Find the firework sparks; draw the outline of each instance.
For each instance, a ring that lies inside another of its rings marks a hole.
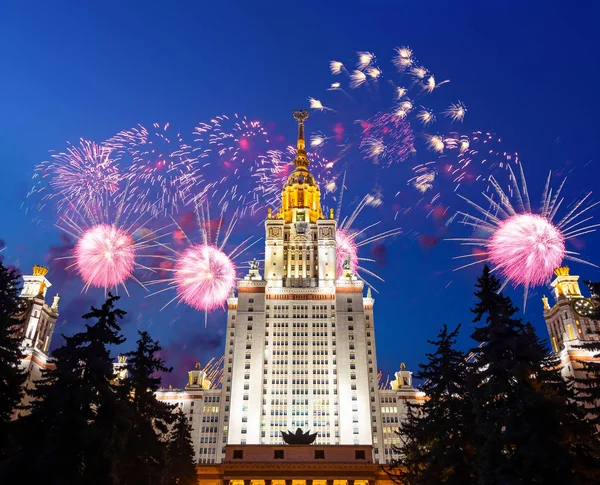
[[[369,52],[363,51],[357,53],[358,59],[357,65],[357,69],[362,70],[370,66],[370,65],[374,59],[374,54]]]
[[[422,107],[416,117],[422,124],[426,126],[434,122],[436,118],[435,119],[435,115],[432,110]]]
[[[542,206],[538,214],[532,212],[526,181],[520,164],[520,184],[511,167],[507,166],[511,181],[508,193],[502,189],[496,179],[491,175],[489,179],[493,195],[482,194],[489,204],[488,210],[466,198],[461,196],[479,215],[458,212],[464,217],[460,222],[475,228],[484,234],[476,237],[456,239],[466,245],[481,246],[486,251],[461,257],[478,257],[477,261],[460,267],[462,268],[482,262],[491,262],[494,271],[498,271],[505,279],[505,284],[509,282],[516,286],[524,286],[526,296],[528,288],[541,285],[550,281],[554,269],[562,264],[563,259],[592,264],[577,257],[578,253],[566,250],[565,243],[570,239],[594,231],[600,224],[587,224],[592,217],[581,218],[584,214],[600,202],[585,205],[591,194],[576,202],[566,215],[557,223],[552,222],[563,201],[560,195],[564,184],[564,179],[556,193],[550,187],[551,173],[548,177],[542,199]]]
[[[239,218],[239,208],[229,219],[229,224],[224,225],[225,216],[228,206],[228,202],[222,206],[220,216],[216,223],[216,231],[213,238],[211,226],[215,226],[210,219],[209,206],[208,202],[196,205],[195,212],[202,239],[202,243],[192,243],[180,226],[179,231],[190,245],[181,251],[165,246],[173,254],[165,257],[166,262],[173,265],[172,277],[152,281],[148,284],[167,284],[164,288],[154,293],[150,296],[167,291],[175,290],[176,296],[163,306],[163,309],[174,301],[183,302],[196,309],[207,313],[223,306],[236,283],[236,269],[234,261],[240,254],[254,245],[258,240],[250,243],[252,237],[247,238],[227,254],[224,249],[230,237]],[[221,242],[219,239],[222,229],[224,233]]]
[[[384,113],[379,113],[363,123],[364,128],[363,135],[359,148],[363,154],[369,158],[375,163],[388,167],[395,163],[399,163],[408,159],[414,152],[414,136],[409,123],[401,117],[391,115]]]
[[[86,285],[101,288],[112,288],[124,283],[131,275],[134,269],[135,245],[132,235],[123,229],[113,225],[99,224],[85,231],[76,244],[75,249],[76,268]]]
[[[125,176],[131,186],[130,197],[134,200],[132,210],[142,213],[149,211],[153,213],[175,213],[181,204],[185,204],[201,180],[196,161],[191,154],[191,147],[184,142],[180,134],[171,133],[169,124],[161,125],[155,123],[150,130],[140,125],[134,129],[122,131],[105,142],[105,146],[118,156],[132,159]]]
[[[396,99],[402,99],[407,93],[408,92],[406,88],[402,87],[398,87],[397,86],[395,95]]]
[[[254,175],[257,179],[256,186],[256,192],[260,193],[265,201],[267,207],[275,207],[281,204],[281,190],[293,166],[290,162],[295,158],[296,152],[296,147],[292,146],[288,146],[285,150],[270,150],[267,154],[267,161],[258,169]],[[326,188],[326,193],[331,193],[335,192],[336,188],[334,169],[335,163],[316,152],[311,151],[306,156],[311,162],[312,171],[316,179],[321,186]],[[321,140],[317,141],[322,145]]]
[[[423,86],[423,88],[426,92],[431,93],[437,88],[444,84],[448,83],[449,81],[450,80],[446,80],[436,84],[436,81],[434,75],[430,75],[427,80]]]
[[[410,67],[413,63],[413,54],[411,49],[407,47],[402,47],[400,48],[396,48],[397,55],[393,58],[393,62],[396,67],[400,70],[404,70]]]
[[[409,180],[409,183],[413,185],[419,192],[424,193],[429,190],[433,188],[433,183],[436,177],[437,173],[435,169],[431,166],[436,162],[429,162],[429,163],[416,166],[413,170],[417,175]]]
[[[344,262],[349,261],[352,272],[357,274],[364,273],[377,279],[383,281],[377,274],[362,265],[366,262],[374,262],[369,258],[363,258],[358,255],[361,247],[392,237],[399,235],[402,231],[397,228],[389,230],[370,236],[365,235],[368,231],[378,225],[382,221],[378,221],[358,230],[353,229],[352,227],[363,210],[369,206],[376,207],[381,204],[381,200],[378,196],[366,195],[357,206],[354,210],[351,215],[338,222],[338,226],[336,230],[336,242],[337,246],[336,257],[337,274],[338,278],[342,276],[344,271]]]
[[[175,268],[175,278],[178,294],[181,300],[195,309],[203,311],[211,311],[222,306],[229,295],[230,291],[235,286],[235,266],[225,253],[212,246],[203,244],[193,246],[185,250],[178,259]]]
[[[420,67],[415,67],[411,69],[411,75],[415,78],[420,80],[424,79],[428,72],[424,67],[418,66]]]
[[[446,116],[450,118],[452,122],[459,121],[463,121],[465,115],[467,110],[465,106],[459,101],[458,103],[452,104],[448,107],[444,113]]]
[[[505,151],[500,144],[501,140],[493,134],[477,131],[468,136],[455,133],[451,133],[443,138],[444,150],[439,159],[440,165],[439,172],[451,178],[455,185],[455,192],[463,182],[485,181],[491,175],[511,164],[515,164],[519,162],[518,154]]]
[[[315,133],[310,135],[310,144],[311,148],[316,148],[321,146],[326,142],[327,138],[324,134],[320,133]]]
[[[114,194],[118,190],[121,180],[116,160],[111,156],[110,150],[93,142],[81,139],[78,146],[70,145],[65,152],[52,155],[50,161],[43,162],[37,166],[34,178],[40,176],[42,181],[47,181],[52,191],[46,197],[59,199],[59,207],[63,207],[65,203],[71,203],[75,202],[79,205],[91,204],[96,205],[102,202],[103,198]]]
[[[102,288],[107,290],[121,286],[128,292],[125,282],[130,279],[144,286],[134,275],[134,270],[138,268],[150,270],[139,262],[139,258],[150,257],[146,250],[157,246],[159,240],[166,235],[166,227],[156,230],[147,229],[140,221],[144,214],[140,215],[131,223],[127,223],[127,215],[132,213],[126,203],[128,196],[124,191],[114,203],[109,201],[103,206],[91,205],[79,206],[73,203],[58,221],[57,227],[74,238],[76,242],[72,255],[60,259],[75,260],[66,269],[75,268],[84,283],[83,291],[87,291],[91,287]]]
[[[348,261],[353,274],[356,274],[359,266],[358,259],[358,248],[351,234],[347,231],[343,229],[336,229],[336,255],[337,277],[340,278],[343,273],[344,264]]]
[[[349,84],[352,89],[356,89],[361,86],[367,81],[367,77],[365,73],[361,71],[357,70],[355,70],[350,76],[350,84]]]
[[[330,61],[330,69],[332,74],[337,75],[341,73],[344,68],[344,64],[338,61]]]
[[[427,140],[428,148],[436,152],[443,152],[445,147],[444,142],[444,141],[441,136],[437,135],[428,135]]]
[[[374,79],[374,80],[379,78],[382,74],[382,72],[379,68],[373,67],[369,67],[366,71],[366,73],[370,78]]]
[[[221,115],[214,118],[207,123],[198,123],[193,132],[194,137],[193,154],[203,166],[211,166],[205,173],[216,174],[204,184],[204,189],[193,198],[198,199],[209,197],[221,206],[227,202],[233,202],[241,210],[240,215],[261,213],[270,200],[270,194],[265,194],[260,185],[264,173],[279,173],[282,168],[272,164],[279,162],[273,158],[270,139],[266,130],[259,121],[250,121],[244,116],[236,114],[231,116]]]
[[[331,110],[331,108],[326,107],[322,104],[320,100],[310,97],[308,99],[310,104],[310,108],[318,111]]]

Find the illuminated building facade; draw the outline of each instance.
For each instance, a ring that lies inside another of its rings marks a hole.
[[[579,284],[579,276],[571,275],[568,267],[560,267],[555,270],[555,280],[551,283],[555,304],[550,306],[548,299],[545,295],[542,299],[544,306],[544,315],[553,351],[560,357],[562,366],[562,373],[564,377],[585,377],[581,372],[581,362],[592,360],[593,356],[591,352],[578,348],[582,343],[600,340],[600,323],[590,318],[593,314],[596,306],[593,300],[582,295]]]
[[[14,317],[19,321],[17,329],[17,335],[22,341],[24,356],[21,362],[21,368],[27,372],[26,386],[30,388],[41,375],[41,370],[49,366],[48,360],[49,356],[48,351],[58,316],[59,295],[55,296],[51,306],[46,303],[45,299],[48,288],[52,286],[46,277],[48,269],[42,266],[34,266],[32,275],[23,275],[23,286],[20,296],[26,303],[23,311]],[[24,405],[28,399],[26,395]]]
[[[228,309],[222,389],[194,387],[191,380],[184,390],[160,390],[158,398],[175,404],[187,414],[194,429],[194,439],[199,463],[222,463],[226,456],[226,447],[249,445],[283,446],[282,432],[299,428],[317,434],[315,446],[368,447],[371,463],[387,463],[392,456],[390,447],[399,439],[395,432],[406,413],[406,402],[420,402],[425,396],[413,387],[411,373],[402,366],[389,389],[379,389],[372,295],[347,264],[338,269],[336,257],[336,223],[333,212],[323,214],[319,187],[309,169],[304,137],[304,125],[308,111],[295,111],[294,116],[298,124],[298,140],[294,168],[283,188],[281,209],[275,213],[269,209],[265,224],[266,236],[263,275],[255,261],[237,285],[237,296],[233,293],[227,301]]]

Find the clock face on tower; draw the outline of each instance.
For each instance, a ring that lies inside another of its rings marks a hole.
[[[571,306],[575,313],[582,317],[588,318],[593,316],[595,310],[595,306],[592,301],[586,298],[580,298],[572,301]]]

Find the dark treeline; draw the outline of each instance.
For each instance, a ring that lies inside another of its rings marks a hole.
[[[423,485],[446,484],[458,485],[569,484],[600,484],[600,439],[597,431],[600,420],[600,364],[592,362],[583,363],[587,377],[568,381],[561,376],[559,361],[538,337],[532,326],[516,316],[518,310],[509,298],[502,294],[499,281],[486,266],[476,285],[476,304],[472,310],[476,327],[471,336],[475,343],[469,354],[455,348],[460,325],[451,331],[444,325],[435,340],[430,341],[432,349],[416,376],[424,381],[422,389],[429,399],[422,405],[409,405],[408,417],[399,430],[400,445],[395,447],[396,457],[389,472],[394,481],[403,485]],[[600,343],[592,342],[581,345],[596,354],[600,353]],[[600,292],[600,284],[588,283],[596,300]]]
[[[147,332],[140,332],[135,349],[127,354],[126,376],[119,379],[115,373],[110,347],[124,343],[119,323],[125,312],[115,307],[118,297],[110,295],[104,304],[84,315],[85,329],[71,336],[64,336],[64,344],[53,352],[51,361],[55,366],[43,371],[34,388],[27,389],[32,403],[26,407],[21,405],[25,375],[19,369],[21,355],[20,342],[13,336],[17,322],[13,317],[23,310],[17,274],[0,263],[0,483],[31,482],[52,485],[80,484],[115,485],[137,484],[166,485],[189,485],[197,483],[190,427],[185,416],[155,398],[155,392],[161,384],[156,372],[170,372],[158,354],[161,348]]]

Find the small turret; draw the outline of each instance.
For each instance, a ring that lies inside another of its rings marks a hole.
[[[577,298],[582,297],[578,281],[580,276],[570,275],[568,266],[556,268],[554,272],[556,276],[555,280],[551,284],[553,289],[555,301],[557,301],[562,298],[567,298],[569,299],[575,297]]]
[[[189,378],[187,386],[186,384],[186,389],[195,388],[210,389],[211,385],[211,381],[207,377],[205,370],[200,368],[200,364],[198,361],[195,365],[195,369],[188,372]]]
[[[392,390],[413,389],[412,382],[412,372],[406,370],[406,365],[402,362],[400,366],[400,371],[395,373],[395,380],[391,382]]]

